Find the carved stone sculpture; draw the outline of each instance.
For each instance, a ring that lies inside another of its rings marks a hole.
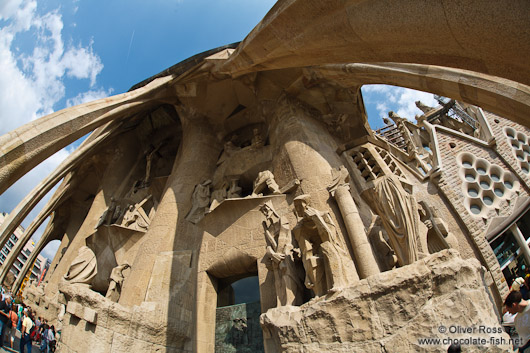
[[[86,246],[83,246],[79,248],[77,257],[73,261],[64,277],[65,280],[71,283],[77,283],[91,285],[92,279],[96,276],[97,272],[97,262],[96,257],[94,253],[91,249]]]
[[[140,202],[134,205],[129,205],[126,210],[123,216],[122,222],[122,226],[132,229],[141,231],[145,231],[148,229],[150,222],[150,218],[146,213],[142,206],[152,197],[150,195]]]
[[[95,225],[95,229],[99,228],[103,224],[107,225],[111,224],[113,217],[115,213],[116,206],[116,202],[114,198],[112,196],[111,201],[109,207],[104,211],[100,217],[96,226]]]
[[[264,146],[264,142],[259,132],[259,129],[255,128],[253,130],[253,137],[251,141],[251,146],[255,148],[258,148]]]
[[[396,266],[397,262],[397,257],[394,251],[388,242],[388,235],[385,230],[382,224],[381,217],[376,216],[376,220],[370,230],[369,236],[370,242],[376,253],[378,258],[381,269],[383,271],[391,270]]]
[[[428,251],[432,254],[439,251],[453,247],[452,244],[456,246],[456,241],[453,235],[449,231],[447,224],[442,218],[438,217],[435,207],[431,207],[423,200],[418,202],[420,206],[419,213],[421,221],[425,224],[428,230],[427,233],[427,243]]]
[[[418,100],[418,101],[415,102],[416,107],[425,113],[429,113],[431,111],[435,110],[435,108],[433,108],[424,104],[424,103]]]
[[[227,198],[239,198],[243,195],[241,195],[242,189],[238,184],[239,179],[235,178],[234,178],[230,180],[230,186],[227,194]]]
[[[277,298],[277,306],[290,305],[298,305],[302,303],[303,297],[303,289],[301,286],[301,279],[296,268],[294,247],[292,241],[292,235],[289,227],[289,223],[285,217],[280,217],[273,207],[271,202],[267,201],[260,209],[266,219],[263,223],[267,245],[267,255],[270,260],[269,267],[274,272],[274,279]]]
[[[350,283],[348,264],[351,260],[345,249],[345,245],[338,237],[335,226],[328,212],[319,211],[309,206],[310,199],[310,195],[302,195],[294,198],[294,205],[297,216],[301,218],[298,224],[293,230],[294,235],[300,247],[302,260],[306,274],[304,283],[308,289],[312,289],[316,296],[320,296],[324,295],[329,291],[336,291],[349,285]]]
[[[221,202],[227,198],[228,194],[228,186],[226,182],[223,182],[223,183],[219,189],[214,190],[211,194],[211,201],[209,210],[210,212],[214,210]]]
[[[114,268],[113,267],[109,280],[109,287],[106,294],[106,298],[114,302],[118,302],[119,298],[121,294],[122,285],[125,278],[124,277],[123,271],[131,267],[127,262]]]
[[[162,144],[157,145],[159,146],[153,147],[151,146],[150,150],[146,151],[145,156],[146,154],[146,164],[145,177],[143,181],[143,185],[147,186],[149,183],[151,175],[151,169],[154,155],[155,155],[162,145]]]
[[[210,202],[210,188],[211,180],[208,179],[201,183],[196,186],[192,195],[192,207],[185,218],[190,222],[195,224],[199,222],[209,210],[208,206]]]
[[[419,231],[418,227],[419,219],[417,203],[413,195],[406,192],[397,177],[393,175],[386,175],[374,181],[375,186],[373,190],[365,193],[366,197],[370,199],[376,213],[381,217],[384,227],[388,234],[390,242],[398,258],[398,262],[402,266],[410,264],[418,260],[419,253],[418,248]]]
[[[235,134],[230,141],[225,142],[223,151],[217,162],[217,165],[220,165],[231,157],[233,153],[241,149],[241,148],[235,145],[234,145],[233,141],[234,139],[235,141],[236,137]]]
[[[254,182],[254,186],[252,196],[256,196],[261,195],[263,191],[268,189],[272,194],[281,194],[278,184],[275,181],[273,173],[268,170],[266,170],[259,173],[258,176]]]

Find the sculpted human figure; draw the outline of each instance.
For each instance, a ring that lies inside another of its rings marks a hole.
[[[150,223],[150,219],[142,207],[145,202],[151,198],[151,194],[148,197],[137,204],[128,206],[123,217],[122,226],[130,228],[135,230],[146,231],[148,228]]]
[[[104,224],[108,225],[111,224],[114,213],[115,213],[116,203],[115,199],[111,196],[111,201],[109,207],[104,211],[100,217],[96,226],[95,225],[95,229],[99,228],[100,226]]]
[[[97,272],[97,262],[96,257],[94,253],[91,249],[86,246],[83,246],[78,249],[78,254],[73,261],[64,277],[65,280],[71,283],[77,283],[91,285],[92,279],[96,276]]]
[[[109,280],[110,282],[109,287],[106,294],[106,298],[107,298],[114,302],[118,302],[121,292],[122,286],[124,279],[123,271],[130,267],[129,263],[125,263],[112,269]]]
[[[243,195],[241,195],[242,189],[238,184],[239,179],[234,178],[230,180],[230,187],[227,194],[227,198],[239,198]]]
[[[273,272],[277,297],[277,306],[292,305],[298,305],[302,303],[303,297],[303,289],[301,286],[301,279],[296,269],[294,247],[292,241],[292,235],[289,227],[289,223],[284,217],[280,217],[274,209],[271,202],[267,201],[260,209],[266,219],[263,223],[267,245],[267,255],[270,260],[269,267]]]
[[[350,281],[348,277],[346,261],[348,261],[349,257],[345,250],[345,245],[337,236],[336,229],[329,213],[319,211],[309,206],[310,199],[310,195],[302,195],[294,198],[294,205],[297,216],[301,218],[298,224],[293,230],[294,236],[300,247],[303,265],[306,273],[305,282],[306,287],[313,290],[316,296],[320,296],[324,295],[329,291],[335,291],[341,288],[348,286]]]
[[[273,173],[268,170],[264,170],[266,171],[259,172],[258,176],[254,182],[254,186],[252,196],[257,196],[263,193],[263,191],[267,189],[273,194],[281,194],[281,192],[278,185],[275,181]]]
[[[214,190],[211,194],[211,201],[209,211],[213,211],[221,202],[227,198],[227,192],[228,186],[226,182],[223,182],[223,183],[219,189]]]
[[[426,172],[430,169],[430,168],[422,158],[420,158],[419,153],[411,135],[410,131],[407,127],[405,123],[407,119],[401,117],[392,111],[387,114],[395,123],[399,130],[403,138],[406,145],[406,150],[409,155],[416,160],[417,165]]]
[[[397,263],[397,257],[394,251],[387,241],[388,236],[382,224],[381,217],[376,216],[376,220],[370,231],[369,236],[370,241],[372,245],[375,250],[380,262],[381,270],[386,271],[394,268]]]
[[[427,228],[427,245],[429,253],[437,252],[447,248],[456,247],[458,242],[452,233],[450,232],[446,222],[442,218],[438,216],[436,208],[430,206],[423,200],[419,202],[419,214],[420,220],[424,223]]]
[[[233,153],[241,149],[240,147],[236,146],[233,142],[237,137],[235,134],[230,141],[225,142],[223,151],[216,164],[220,165],[231,157]]]
[[[200,221],[209,210],[208,206],[210,202],[210,188],[211,180],[208,179],[201,183],[202,184],[197,184],[192,195],[192,206],[185,219],[191,222],[195,224]]]
[[[148,185],[150,180],[151,173],[151,169],[154,155],[155,155],[162,145],[161,143],[159,146],[153,147],[146,151],[146,166],[145,177],[143,181],[143,185]]]
[[[253,130],[253,137],[251,141],[251,146],[256,148],[264,146],[264,142],[259,132],[259,129],[255,128]]]
[[[115,224],[119,219],[122,215],[122,209],[120,205],[121,204],[117,204],[112,215],[110,224]]]
[[[418,230],[419,217],[417,203],[413,195],[406,192],[397,177],[393,175],[387,175],[376,180],[373,192],[366,193],[371,200],[376,212],[381,218],[385,229],[389,237],[390,242],[398,258],[398,263],[402,266],[410,264],[418,260],[419,253],[418,249],[419,229]]]

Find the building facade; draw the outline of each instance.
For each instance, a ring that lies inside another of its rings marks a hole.
[[[13,265],[11,266],[10,271],[14,276],[15,281],[19,276],[20,272],[34,249],[34,242],[32,241],[26,244],[25,244],[22,250],[18,255]],[[24,232],[24,228],[20,226],[10,235],[8,240],[0,252],[0,265],[3,265],[6,258],[13,249],[18,241],[22,236]],[[38,281],[44,273],[49,265],[49,261],[40,254],[37,257],[29,275],[29,280]],[[0,224],[3,223],[7,214],[3,213],[0,216]]]
[[[0,189],[4,190],[50,153],[91,131],[89,138],[15,208],[0,229],[2,243],[43,195],[59,182],[57,192],[24,233],[26,239],[48,216],[52,218],[26,264],[31,263],[50,240],[62,241],[43,285],[25,289],[26,300],[43,316],[58,323],[62,331],[60,349],[65,352],[165,351],[170,352],[287,352],[358,351],[369,352],[446,351],[450,340],[470,339],[470,350],[503,352],[512,348],[508,336],[499,329],[501,306],[512,280],[527,269],[529,248],[526,218],[530,188],[530,94],[527,61],[526,20],[515,16],[529,8],[510,9],[509,33],[522,33],[516,40],[506,40],[504,33],[482,25],[509,13],[477,4],[464,11],[474,21],[455,21],[450,28],[417,22],[425,16],[403,16],[403,31],[386,24],[371,32],[362,18],[381,19],[382,12],[413,14],[419,3],[412,1],[397,3],[280,1],[244,41],[196,55],[134,86],[129,92],[59,111],[1,138]],[[390,112],[389,127],[377,134],[369,128],[360,87],[372,83],[392,84],[436,93],[451,100],[441,99],[441,107],[418,106],[425,112],[414,122]],[[476,47],[485,34],[496,47],[492,51]],[[445,18],[448,9],[431,8],[432,18]],[[447,334],[440,327],[463,327]],[[446,39],[443,46],[433,44],[439,36]],[[359,33],[378,35],[360,40]],[[20,278],[12,285],[16,291],[21,285]]]

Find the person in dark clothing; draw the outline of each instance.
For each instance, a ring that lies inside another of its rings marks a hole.
[[[6,331],[7,325],[11,323],[10,319],[9,318],[9,313],[11,306],[11,298],[8,296],[6,296],[5,299],[0,301],[0,321],[1,325],[0,334],[0,348],[4,347],[3,346],[4,340],[4,336]]]
[[[456,343],[452,343],[448,348],[447,352],[450,353],[459,353],[461,352],[461,348],[460,344]]]

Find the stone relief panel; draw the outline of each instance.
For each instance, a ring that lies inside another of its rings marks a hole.
[[[149,194],[138,203],[133,200],[138,198],[131,199],[125,198],[116,200],[113,196],[109,205],[101,215],[95,229],[97,229],[103,225],[108,226],[114,225],[137,231],[145,232],[147,231],[156,211],[155,210],[155,203],[151,194]]]
[[[223,181],[220,187],[212,191],[212,183],[209,179],[196,186],[192,198],[192,207],[185,218],[190,222],[196,224],[209,213],[215,210],[220,204],[229,199],[233,200],[240,199],[257,198],[272,195],[280,195],[284,193],[289,193],[294,191],[300,184],[298,179],[293,180],[280,189],[275,180],[273,173],[269,170],[259,171],[257,178],[253,182],[252,194],[242,195],[243,189],[239,184],[239,176],[231,176],[228,181]]]

